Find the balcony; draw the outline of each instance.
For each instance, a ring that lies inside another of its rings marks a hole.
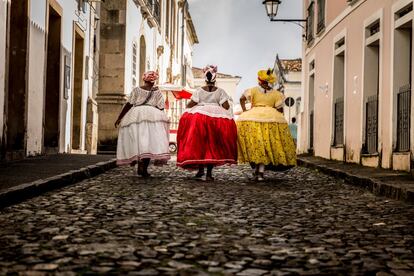
[[[150,23],[151,27],[160,26],[161,19],[160,14],[161,16],[161,7],[159,1],[160,0],[134,0],[135,3],[141,7],[141,13],[143,14],[144,18],[148,19],[149,23]]]
[[[357,0],[347,0],[348,4],[349,5],[353,5],[357,2],[359,1]]]

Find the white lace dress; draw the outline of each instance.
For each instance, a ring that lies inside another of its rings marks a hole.
[[[154,160],[156,165],[165,165],[170,158],[169,147],[169,121],[167,116],[163,110],[165,104],[162,94],[159,90],[149,91],[139,88],[135,88],[130,95],[128,101],[133,106],[124,117],[120,124],[117,148],[117,165],[127,165],[139,160],[147,158]]]

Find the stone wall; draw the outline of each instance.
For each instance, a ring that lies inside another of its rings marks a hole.
[[[124,82],[125,74],[125,47],[126,25],[125,14],[126,16],[126,0],[109,0],[102,2],[101,11],[100,51],[99,84],[99,91],[97,97],[99,117],[98,135],[98,151],[104,152],[109,151],[114,151],[116,147],[117,131],[114,126],[115,121],[125,102]]]

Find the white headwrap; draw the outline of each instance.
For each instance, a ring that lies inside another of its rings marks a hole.
[[[211,65],[207,65],[203,70],[205,79],[206,81],[215,82],[217,75],[217,66]],[[212,76],[211,80],[208,80],[207,75],[209,73],[213,74],[212,75]]]

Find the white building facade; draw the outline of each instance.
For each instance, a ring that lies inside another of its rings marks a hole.
[[[278,81],[279,89],[283,92],[286,99],[284,106],[284,116],[288,123],[292,123],[292,119],[295,118],[297,123],[301,108],[301,104],[303,96],[302,85],[302,64],[301,59],[280,59],[277,55],[274,68],[275,73],[278,77]]]
[[[96,133],[97,113],[93,111],[93,88],[95,81],[94,51],[95,31],[98,21],[97,4],[73,0],[42,0],[32,1],[0,0],[0,126],[1,158],[6,160],[17,159],[35,155],[53,153],[92,153],[96,152]]]
[[[100,76],[99,91],[97,98],[100,119],[99,128],[99,151],[104,152],[110,152],[115,150],[117,137],[117,131],[114,127],[114,123],[128,96],[134,88],[142,83],[142,76],[145,71],[152,70],[156,71],[160,74],[159,84],[170,83],[184,87],[192,85],[191,70],[193,45],[199,42],[189,12],[189,6],[182,1],[170,0],[106,0],[101,7],[100,68]]]

